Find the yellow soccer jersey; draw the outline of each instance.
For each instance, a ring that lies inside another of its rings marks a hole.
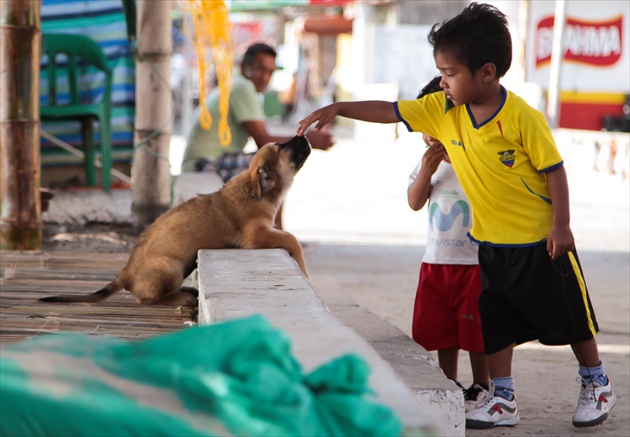
[[[422,132],[440,140],[446,148],[454,169],[471,204],[473,215],[473,225],[469,233],[472,238],[481,244],[500,246],[521,246],[534,245],[546,240],[552,224],[552,208],[545,173],[564,164],[542,113],[530,107],[524,100],[512,93],[504,90],[504,102],[494,115],[480,125],[475,122],[466,105],[455,106],[440,92],[427,95],[421,99],[395,102],[396,110],[400,119],[410,131]]]

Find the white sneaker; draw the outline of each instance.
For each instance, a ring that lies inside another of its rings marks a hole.
[[[479,401],[483,398],[487,397],[488,390],[479,384],[473,384],[466,389],[463,389],[465,402],[465,412],[468,412],[474,409]]]
[[[612,389],[610,378],[606,385],[602,386],[596,382],[587,382],[581,378],[581,388],[577,407],[573,416],[572,422],[575,427],[588,427],[597,425],[606,420],[610,412],[616,404],[617,399]]]
[[[481,429],[491,428],[495,426],[514,426],[518,424],[520,420],[516,398],[510,401],[498,395],[494,395],[494,384],[491,380],[489,390],[485,392],[474,407],[470,411],[466,412],[466,428]]]

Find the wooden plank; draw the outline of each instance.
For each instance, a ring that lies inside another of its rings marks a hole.
[[[149,334],[154,333],[156,329],[174,329],[184,327],[183,324],[143,324],[135,323],[131,324],[125,323],[115,324],[107,323],[103,321],[95,321],[90,324],[75,323],[71,320],[61,320],[31,321],[25,319],[20,321],[13,321],[10,328],[2,328],[8,332],[56,332],[71,329],[75,329],[90,333],[94,331],[112,330],[117,331],[127,331],[136,335],[140,333]]]
[[[3,278],[3,280],[21,280],[25,279],[32,280],[42,279],[51,280],[77,280],[100,281],[107,283],[114,279],[119,271],[104,271],[100,272],[92,271],[74,271],[45,269],[18,268],[13,271],[10,277]]]
[[[141,339],[185,328],[187,323],[196,322],[196,309],[161,306],[139,305],[128,291],[123,291],[100,303],[94,304],[49,304],[37,301],[41,297],[57,294],[89,294],[101,288],[113,279],[127,261],[128,254],[117,254],[54,252],[9,252],[1,251],[0,256],[0,344],[12,343],[39,335],[68,332],[82,332],[94,335],[110,335],[127,339]]]
[[[11,313],[3,310],[0,320],[11,317],[46,317],[50,318],[59,317],[71,318],[70,317],[96,320],[99,318],[104,318],[111,319],[114,324],[116,319],[123,320],[135,320],[141,318],[145,318],[151,320],[170,320],[189,319],[190,315],[190,310],[176,308],[176,307],[165,307],[154,309],[153,308],[137,307],[122,308],[115,306],[104,308],[84,306],[63,307],[55,310],[53,309],[49,310],[41,305],[35,306],[13,306],[9,307]]]

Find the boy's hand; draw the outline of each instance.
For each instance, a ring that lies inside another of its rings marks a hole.
[[[562,255],[567,252],[575,249],[574,237],[570,228],[568,225],[561,226],[553,224],[547,240],[547,250],[552,260],[555,260]]]
[[[325,126],[333,121],[335,116],[337,115],[334,104],[324,107],[319,109],[313,112],[309,115],[303,119],[299,121],[299,126],[297,131],[297,135],[302,136],[304,135],[309,126],[317,121],[318,123],[314,126],[314,131],[319,131]]]

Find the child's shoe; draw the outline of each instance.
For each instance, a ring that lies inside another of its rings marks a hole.
[[[470,411],[466,412],[466,428],[481,429],[491,428],[495,426],[516,426],[520,421],[517,404],[515,396],[511,401],[506,399],[494,391],[494,384],[491,380],[489,389]]]
[[[578,404],[572,419],[572,422],[575,427],[588,427],[597,425],[606,420],[610,412],[616,404],[616,396],[612,389],[610,379],[608,379],[607,384],[603,386],[596,382],[587,382],[581,378],[581,390],[579,395]]]
[[[465,412],[468,412],[474,409],[476,405],[481,399],[486,397],[488,390],[487,388],[479,384],[473,384],[466,389],[463,389],[465,402]]]

